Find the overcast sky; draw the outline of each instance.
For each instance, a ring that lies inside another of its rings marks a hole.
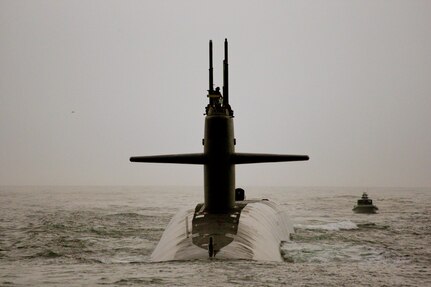
[[[214,42],[215,85],[222,86],[223,39],[229,39],[230,85],[230,102],[235,113],[236,152],[266,152],[309,155],[311,161],[237,166],[237,185],[314,186],[431,186],[431,1],[116,1],[1,1],[0,6],[0,185],[203,185],[203,166],[129,163],[131,155],[201,152],[208,81],[208,39]]]

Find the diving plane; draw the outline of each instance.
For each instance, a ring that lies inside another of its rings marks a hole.
[[[236,140],[234,136],[234,112],[229,103],[228,62],[228,43],[226,38],[224,44],[223,81],[222,93],[218,88],[214,89],[213,76],[213,64],[212,41],[209,42],[209,87],[207,95],[209,102],[205,109],[205,117],[204,138],[202,142],[204,149],[203,153],[179,154],[144,156],[135,156],[129,159],[133,162],[187,164],[204,165],[204,201],[189,209],[181,211],[172,218],[151,256],[151,261],[187,260],[210,258],[240,259],[282,261],[280,250],[281,243],[289,240],[289,236],[293,229],[285,213],[280,209],[276,203],[266,199],[246,199],[244,189],[235,187],[235,165],[271,162],[305,161],[310,158],[306,155],[266,154],[258,153],[241,153],[235,152]]]

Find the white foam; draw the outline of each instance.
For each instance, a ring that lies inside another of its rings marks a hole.
[[[317,230],[327,230],[332,231],[345,230],[358,229],[358,226],[354,223],[350,221],[339,221],[341,222],[327,223],[319,225],[311,225],[295,224],[294,227],[298,229]]]

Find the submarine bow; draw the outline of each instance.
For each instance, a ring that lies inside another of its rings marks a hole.
[[[233,123],[234,113],[229,103],[228,64],[228,42],[225,38],[224,47],[223,74],[223,87],[221,93],[219,86],[214,90],[213,75],[213,66],[212,41],[209,42],[209,87],[207,95],[209,102],[205,109],[205,124],[203,144],[204,148],[203,153],[140,156],[130,157],[131,162],[186,164],[196,164],[204,166],[204,202],[199,204],[195,208],[181,213],[174,217],[168,226],[153,254],[152,259],[156,261],[200,258],[204,254],[211,257],[254,259],[279,260],[281,256],[263,256],[273,253],[259,249],[259,242],[272,242],[275,250],[279,250],[280,241],[288,240],[288,234],[293,231],[288,225],[277,205],[267,200],[244,200],[244,190],[235,188],[235,165],[259,163],[297,161],[305,161],[310,158],[306,155],[248,153],[235,153],[236,142]],[[273,226],[272,230],[266,230],[269,226]]]

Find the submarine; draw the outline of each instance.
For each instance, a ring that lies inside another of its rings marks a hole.
[[[235,151],[236,140],[234,136],[234,112],[229,103],[228,54],[228,42],[225,38],[224,45],[223,76],[223,83],[222,92],[218,87],[214,90],[213,75],[213,57],[212,40],[209,41],[209,87],[207,95],[209,102],[205,109],[205,120],[203,144],[203,153],[180,154],[141,156],[134,156],[130,158],[130,162],[185,164],[204,165],[204,202],[195,205],[178,212],[170,221],[151,256],[152,261],[190,260],[214,258],[221,259],[240,259],[278,261],[283,261],[280,246],[284,241],[288,241],[293,230],[285,212],[274,202],[267,199],[246,199],[244,189],[235,187],[235,166],[241,164],[296,161],[305,161],[310,159],[307,155],[249,153],[239,153]]]

